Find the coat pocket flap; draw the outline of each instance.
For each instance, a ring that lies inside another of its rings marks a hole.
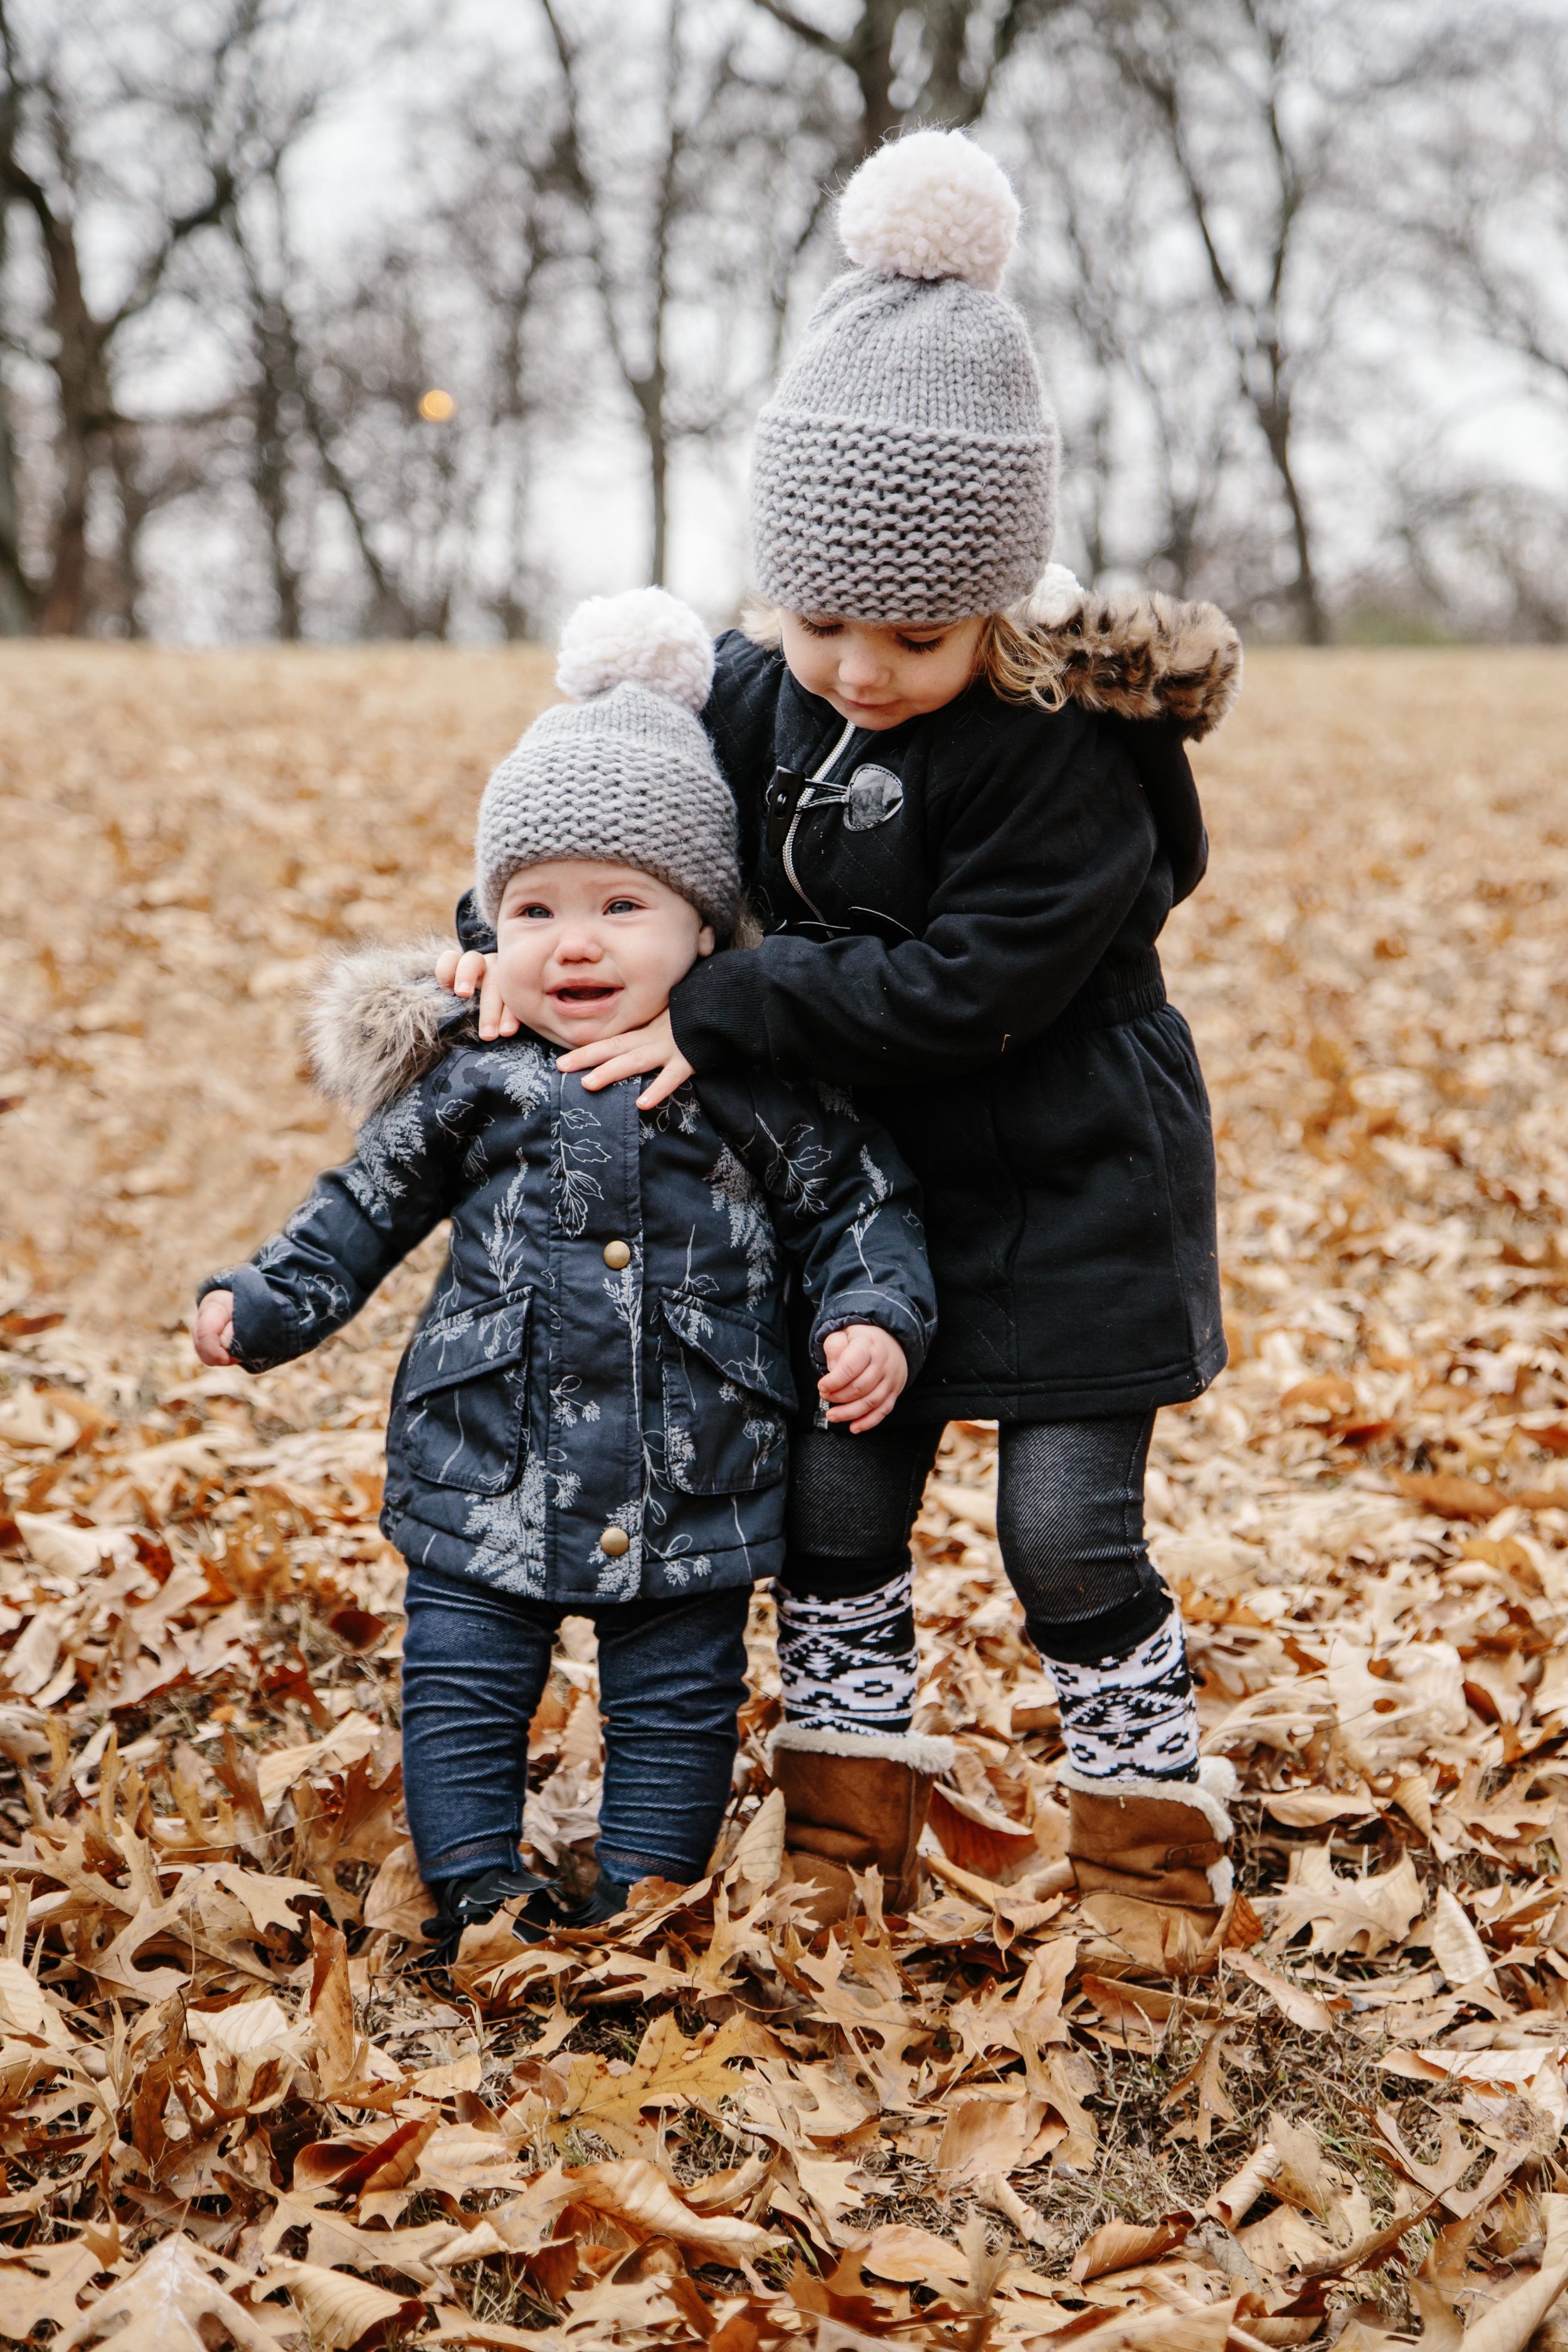
[[[665,1293],[660,1302],[663,1318],[677,1339],[701,1357],[721,1376],[747,1391],[766,1397],[788,1412],[795,1410],[797,1399],[788,1355],[784,1344],[742,1316],[721,1310],[689,1293]]]
[[[493,1307],[465,1309],[439,1319],[417,1331],[409,1346],[404,1397],[408,1403],[437,1391],[479,1379],[518,1362],[526,1347],[531,1292],[524,1292]]]

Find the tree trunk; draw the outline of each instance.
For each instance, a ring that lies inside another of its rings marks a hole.
[[[88,515],[98,437],[110,420],[103,392],[101,339],[86,304],[71,223],[57,219],[46,205],[39,217],[47,251],[51,279],[50,323],[58,341],[53,363],[59,400],[58,446],[61,480],[55,521],[50,575],[43,595],[39,625],[41,635],[82,635],[88,621]]]
[[[651,515],[648,575],[650,585],[665,586],[668,562],[668,448],[662,418],[649,425],[648,443]]]
[[[252,490],[267,532],[277,636],[286,642],[298,642],[301,634],[300,575],[289,556],[288,546],[290,467],[287,432],[282,420],[282,401],[293,382],[293,355],[285,322],[274,308],[262,307],[254,318],[252,337],[257,373],[252,394],[253,430],[250,468]]]
[[[0,374],[0,636],[17,636],[29,634],[34,626],[35,606],[33,589],[23,569],[20,547],[20,510],[17,492],[15,442],[12,425],[10,387]],[[6,256],[7,214],[4,203],[0,201],[0,273],[4,270]]]
[[[904,117],[892,100],[893,71],[892,52],[894,37],[904,12],[903,0],[866,0],[858,24],[846,40],[842,53],[859,87],[862,101],[861,153],[870,153],[900,127]]]
[[[119,614],[126,637],[134,641],[145,635],[139,602],[144,586],[141,564],[141,533],[152,506],[137,472],[137,436],[132,427],[121,426],[109,439],[109,453],[118,497],[119,519],[116,555]]]
[[[20,515],[16,487],[15,444],[11,423],[9,388],[0,377],[0,636],[19,636],[32,633],[36,619],[34,590],[22,566],[20,549]]]
[[[1290,411],[1288,400],[1255,398],[1254,406],[1284,495],[1290,520],[1298,574],[1291,590],[1302,638],[1308,645],[1325,646],[1332,640],[1316,578],[1310,523],[1295,477]]]
[[[657,360],[647,374],[634,380],[631,386],[637,403],[647,447],[650,499],[650,543],[647,573],[649,585],[665,586],[668,565],[669,440],[665,407],[668,384],[662,362]]]

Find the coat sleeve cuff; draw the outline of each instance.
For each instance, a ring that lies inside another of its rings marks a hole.
[[[822,1342],[832,1333],[856,1324],[871,1324],[886,1330],[898,1340],[906,1356],[911,1381],[919,1374],[926,1357],[931,1335],[923,1318],[903,1300],[885,1290],[869,1288],[837,1294],[813,1325],[810,1339],[811,1356],[819,1372],[827,1369]]]
[[[771,1066],[771,1055],[760,987],[762,960],[745,950],[722,950],[701,961],[670,992],[668,1011],[677,1046],[697,1073],[711,1072],[739,1059]]]
[[[214,1290],[228,1290],[233,1299],[233,1339],[229,1351],[241,1368],[256,1373],[291,1360],[307,1351],[309,1341],[293,1318],[280,1304],[263,1276],[253,1265],[247,1263],[207,1277],[197,1289],[197,1303]]]

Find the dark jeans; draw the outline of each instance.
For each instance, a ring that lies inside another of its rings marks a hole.
[[[1124,1653],[1155,1632],[1173,1606],[1144,1547],[1143,1481],[1154,1416],[1150,1413],[1065,1423],[1011,1424],[1000,1430],[998,1534],[1005,1568],[1024,1605],[1029,1636],[1046,1657],[1083,1664]],[[910,1535],[942,1433],[940,1425],[896,1423],[856,1437],[840,1427],[801,1432],[793,1454],[784,1586],[803,1596],[837,1598],[873,1591],[908,1567]]]
[[[638,1601],[587,1610],[510,1595],[472,1579],[415,1567],[408,1575],[403,1668],[403,1751],[407,1818],[426,1884],[515,1864],[526,1791],[528,1729],[547,1680],[555,1633],[566,1614],[590,1614],[596,1627],[605,1762],[597,1853],[602,1873],[622,1885],[653,1874],[688,1884],[703,1874],[730,1793],[746,1673],[744,1633],[751,1591],[743,1586],[679,1601]]]

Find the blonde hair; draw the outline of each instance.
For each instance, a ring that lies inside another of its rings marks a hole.
[[[1062,709],[1068,694],[1062,646],[1050,630],[1025,625],[1006,613],[984,615],[972,677],[982,677],[1000,699],[1032,704],[1051,713]],[[776,650],[782,643],[783,607],[751,599],[742,607],[739,623],[743,635],[761,646]]]

